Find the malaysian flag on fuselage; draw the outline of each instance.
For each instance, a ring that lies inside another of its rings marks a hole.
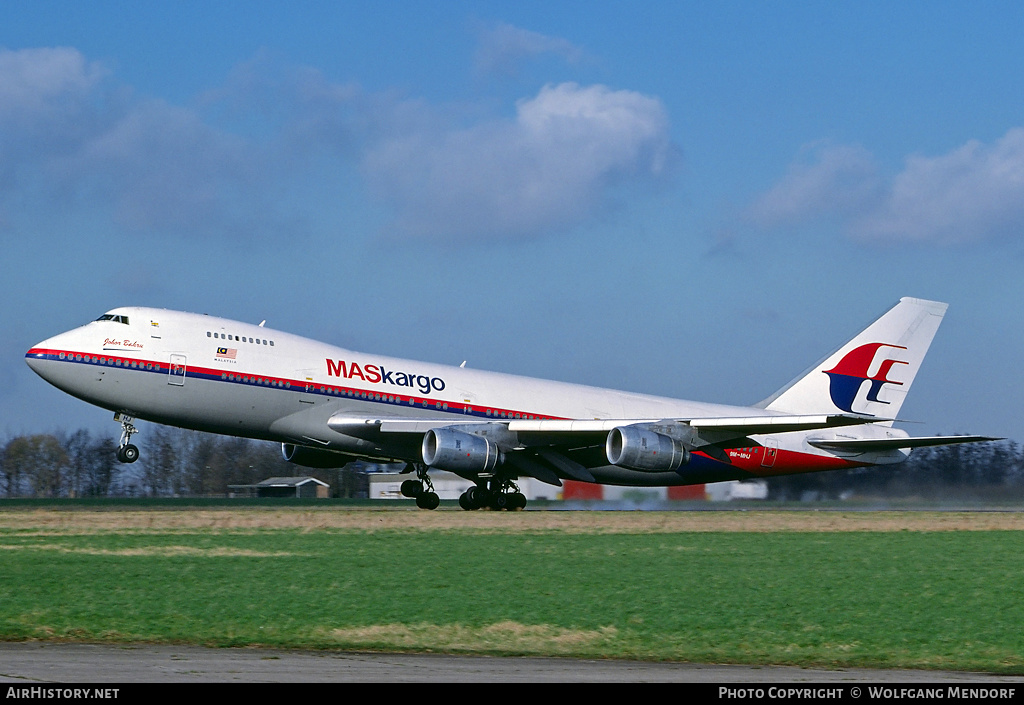
[[[237,349],[231,348],[222,347],[218,347],[217,350],[216,356],[229,359],[235,359],[237,355]]]

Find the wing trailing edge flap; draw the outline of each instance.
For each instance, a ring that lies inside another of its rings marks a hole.
[[[505,459],[508,464],[515,468],[523,474],[533,477],[542,482],[555,486],[562,486],[561,480],[556,472],[545,464],[539,462],[533,457],[521,452],[512,452],[505,455]]]
[[[961,436],[941,436],[869,439],[807,439],[809,444],[824,450],[852,452],[888,451],[909,448],[915,448],[965,443],[984,442],[1004,440],[1000,438],[975,435],[963,435]]]
[[[446,418],[357,417],[346,414],[337,414],[328,419],[328,426],[337,432],[358,437],[366,433],[423,433],[436,428],[465,425],[498,424],[513,432],[544,434],[585,434],[606,433],[617,427],[638,424],[676,424],[689,427],[701,432],[710,432],[723,439],[761,434],[820,429],[879,422],[887,419],[842,414],[798,415],[763,415],[747,417],[648,419],[565,419],[493,420]]]
[[[576,480],[592,483],[596,482],[594,477],[587,468],[562,454],[550,448],[541,448],[536,451],[538,456],[562,472],[567,476]]]

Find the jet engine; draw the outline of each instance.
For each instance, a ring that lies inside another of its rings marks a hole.
[[[654,472],[675,470],[689,461],[690,454],[682,442],[669,436],[636,426],[623,426],[614,428],[609,432],[606,442],[606,453],[609,463],[632,470]]]
[[[315,449],[288,443],[282,443],[282,455],[285,461],[305,467],[323,469],[340,468],[355,460],[355,457],[334,451]]]
[[[488,472],[494,469],[501,460],[501,453],[497,445],[488,439],[448,428],[440,428],[427,431],[422,442],[422,458],[427,466],[455,472]]]

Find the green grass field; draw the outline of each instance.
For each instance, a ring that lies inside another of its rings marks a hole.
[[[236,522],[213,519],[162,527],[163,511],[119,529],[117,512],[6,512],[0,527],[0,640],[46,639],[115,642],[172,642],[214,645],[600,657],[701,662],[951,669],[1024,674],[1024,531],[1014,530],[677,531],[645,528],[640,516],[637,529],[547,527],[540,513],[475,515],[476,528],[447,524],[441,511],[425,526],[376,528],[386,512],[363,512],[366,528],[333,527],[295,517],[276,528],[273,522],[244,522],[245,509]],[[71,515],[102,514],[103,524],[83,526]]]

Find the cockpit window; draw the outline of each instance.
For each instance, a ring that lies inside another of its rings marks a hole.
[[[128,325],[129,323],[128,317],[123,315],[105,314],[96,319],[98,321],[111,321]]]

